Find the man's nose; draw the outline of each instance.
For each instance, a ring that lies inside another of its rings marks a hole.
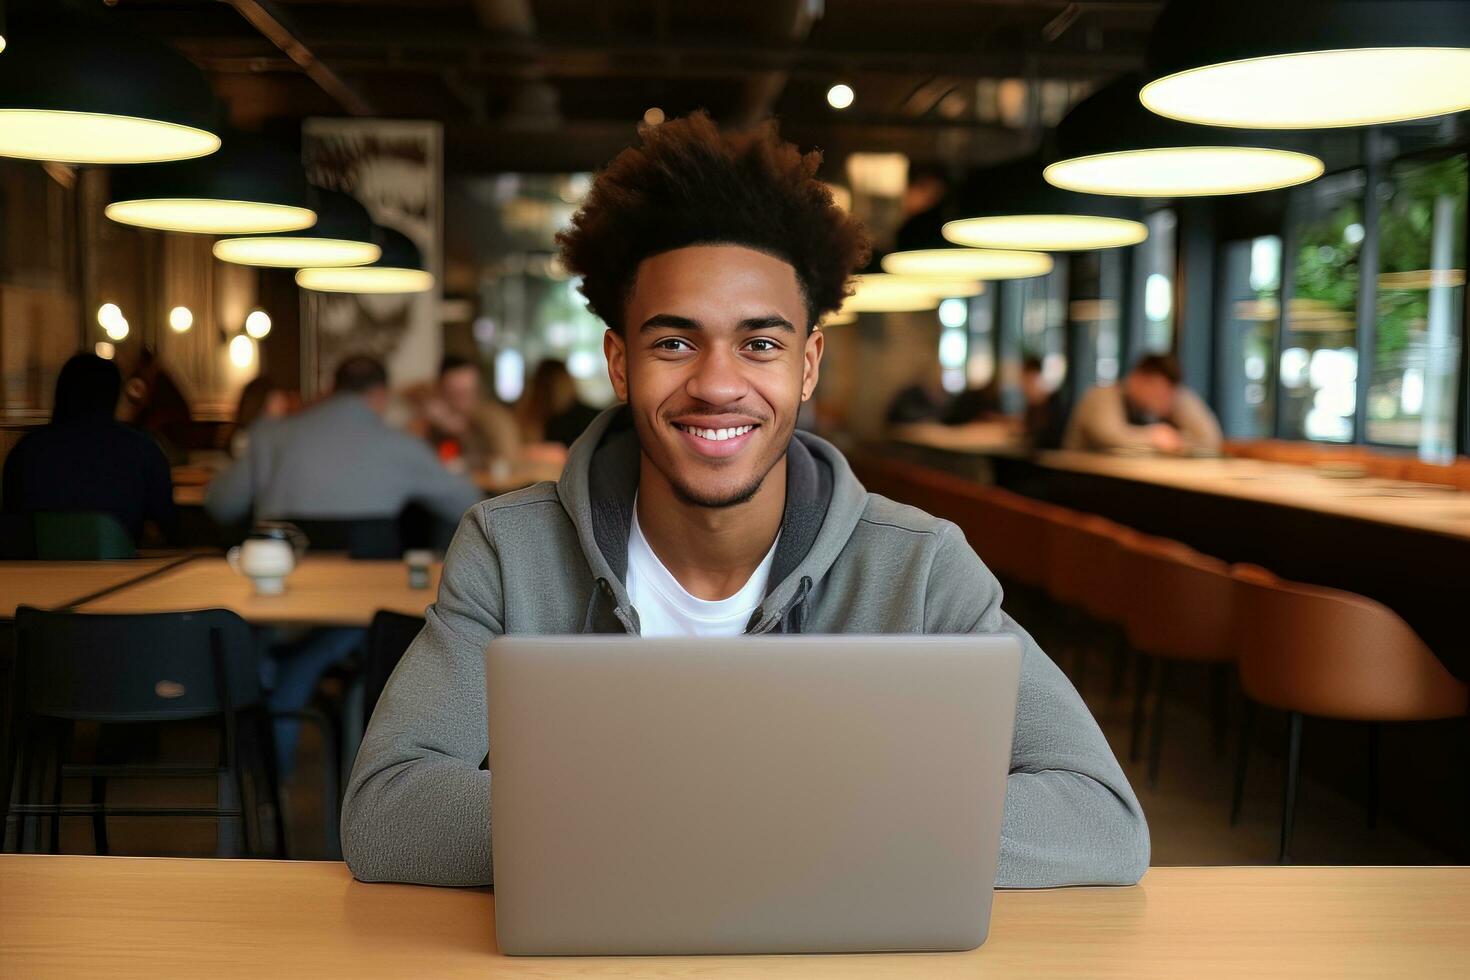
[[[686,393],[695,399],[711,404],[727,404],[737,401],[747,393],[748,385],[740,368],[739,358],[732,352],[717,349],[705,352],[698,360],[686,384]]]

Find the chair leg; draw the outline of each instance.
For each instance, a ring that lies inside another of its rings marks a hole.
[[[1109,697],[1113,702],[1121,697],[1126,683],[1129,660],[1129,651],[1127,642],[1120,632],[1115,631],[1108,646],[1111,662],[1111,673]]]
[[[1229,664],[1216,664],[1211,669],[1211,708],[1212,738],[1216,758],[1222,758],[1226,755],[1230,669]]]
[[[1151,730],[1148,773],[1148,781],[1150,788],[1156,788],[1161,764],[1165,708],[1171,671],[1171,663],[1167,660],[1161,660],[1158,666]]]
[[[1153,663],[1151,657],[1140,652],[1136,654],[1135,688],[1129,752],[1129,762],[1137,762],[1141,754],[1142,736],[1146,713],[1146,700],[1151,681]]]
[[[1257,703],[1245,698],[1242,720],[1241,736],[1229,822],[1232,827],[1238,824],[1242,808],[1247,769],[1256,716],[1258,711]]]
[[[1371,721],[1368,725],[1368,755],[1366,807],[1367,811],[1367,826],[1371,829],[1376,829],[1378,821],[1380,780],[1380,724]]]
[[[1278,863],[1285,864],[1290,862],[1290,845],[1295,816],[1296,801],[1299,785],[1300,758],[1302,729],[1302,715],[1298,712],[1290,712],[1284,791],[1282,828]]]
[[[99,855],[107,855],[109,851],[105,810],[106,776],[94,775],[92,779],[92,804],[97,808],[93,816],[94,850]]]

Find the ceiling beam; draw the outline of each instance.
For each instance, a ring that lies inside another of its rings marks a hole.
[[[352,115],[369,116],[378,114],[374,104],[312,52],[271,0],[226,0],[241,16],[281,50],[292,62]]]

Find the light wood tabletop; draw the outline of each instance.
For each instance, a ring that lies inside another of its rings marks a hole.
[[[1313,467],[1239,458],[1188,458],[1149,456],[1134,457],[1071,451],[1042,452],[1035,458],[1039,464],[1053,470],[1096,475],[1263,503],[1432,532],[1470,540],[1470,493],[1446,487],[1367,477],[1337,479]]]
[[[180,561],[180,556],[108,561],[63,562],[53,561],[0,561],[0,619],[11,619],[19,606],[26,605],[44,609],[61,609],[104,590],[117,587]]]
[[[356,977],[720,977],[1190,977],[1463,977],[1470,958],[1470,868],[1156,868],[1135,888],[1085,888],[997,893],[989,939],[980,949],[965,953],[631,958],[507,958],[496,950],[492,896],[489,891],[357,883],[340,863],[2,855],[0,867],[0,973],[20,977]]]
[[[367,626],[378,609],[420,616],[436,597],[441,567],[437,562],[431,569],[429,588],[410,589],[407,564],[399,561],[364,561],[331,554],[309,554],[287,578],[285,593],[277,596],[257,596],[250,581],[232,570],[223,558],[204,557],[81,605],[79,611],[94,613],[149,613],[221,608],[233,611],[256,625]]]

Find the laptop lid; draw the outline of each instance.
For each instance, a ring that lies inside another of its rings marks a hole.
[[[970,949],[985,941],[994,882],[1021,659],[1019,641],[1005,636],[836,636],[770,638],[500,637],[486,651],[497,937],[502,951],[515,954],[767,953]]]

